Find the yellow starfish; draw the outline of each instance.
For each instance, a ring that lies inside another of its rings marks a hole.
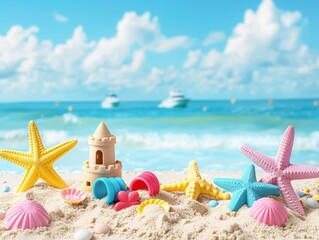
[[[195,161],[191,161],[189,165],[187,177],[179,181],[170,184],[164,185],[161,186],[161,190],[169,191],[184,191],[186,194],[187,198],[194,200],[197,200],[199,194],[205,194],[213,197],[217,199],[226,200],[230,199],[230,195],[229,193],[225,193],[221,191],[216,187],[201,178],[201,176],[199,172],[197,163]]]
[[[77,140],[70,140],[55,146],[48,149],[45,149],[42,142],[38,129],[36,125],[33,121],[30,121],[29,126],[29,134],[30,152],[24,152],[9,150],[0,150],[0,157],[18,165],[26,169],[24,176],[17,189],[17,192],[24,192],[31,188],[37,181],[40,177],[42,179],[50,185],[57,188],[65,188],[69,186],[65,183],[62,179],[56,172],[53,168],[53,163],[57,161],[61,157],[69,151],[77,144]]]

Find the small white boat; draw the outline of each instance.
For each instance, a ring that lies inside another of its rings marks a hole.
[[[185,97],[180,91],[174,90],[169,92],[169,97],[163,100],[159,105],[160,108],[182,108],[186,107],[189,101],[189,99],[185,98]]]
[[[102,108],[111,108],[118,107],[120,103],[120,101],[116,94],[111,94],[109,95],[105,98],[101,104]]]

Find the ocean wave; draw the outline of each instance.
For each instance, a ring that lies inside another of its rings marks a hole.
[[[78,123],[79,121],[79,117],[71,113],[67,113],[63,114],[63,119],[65,123]]]
[[[44,130],[39,134],[41,134],[42,140],[44,144],[45,145],[50,146],[58,144],[65,140],[69,139],[68,133],[65,131],[59,130],[61,131],[55,130]],[[23,140],[28,141],[28,131],[25,129],[17,129],[19,130],[0,131],[0,141],[13,141],[11,142]]]
[[[261,150],[270,151],[275,151],[278,147],[282,136],[281,134],[260,133],[248,132],[244,134],[234,134],[230,133],[222,134],[210,134],[170,133],[162,133],[152,132],[148,133],[126,132],[117,136],[117,141],[120,146],[124,148],[127,147],[131,148],[155,150],[159,149],[192,150],[237,150],[241,144],[245,144],[253,146]],[[89,136],[71,136],[67,131],[61,130],[42,130],[41,134],[44,145],[49,147],[58,144],[71,138],[75,138],[79,140],[79,146],[78,151],[83,153],[88,151],[87,138]],[[319,150],[319,131],[315,131],[311,133],[302,135],[298,135],[295,137],[294,150]],[[15,144],[19,144],[22,142],[28,142],[28,131],[25,129],[16,129],[18,130],[0,131],[0,142],[10,142],[10,145]]]
[[[175,149],[192,150],[211,149],[224,150],[231,149],[229,150],[237,149],[242,144],[246,144],[254,146],[260,149],[271,150],[276,150],[278,147],[281,140],[281,135],[273,135],[250,133],[242,135],[222,135],[202,134],[200,135],[184,133],[163,133],[165,134],[153,133],[140,134],[134,133],[128,133],[120,136],[117,139],[120,144],[141,148],[152,149]],[[294,144],[294,150],[319,150],[319,132],[314,132],[305,136],[296,136]]]

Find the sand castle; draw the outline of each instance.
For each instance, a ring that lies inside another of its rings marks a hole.
[[[92,188],[95,180],[102,177],[122,177],[122,165],[121,161],[115,159],[115,149],[116,137],[110,133],[104,122],[101,122],[93,135],[88,138],[88,144],[90,145],[89,160],[84,162],[82,167],[83,171],[83,180],[82,182],[83,190],[87,192],[92,192]]]

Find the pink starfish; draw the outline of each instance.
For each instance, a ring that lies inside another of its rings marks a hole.
[[[245,145],[241,145],[240,148],[244,155],[245,155],[260,167],[267,172],[261,180],[263,182],[271,184],[278,185],[280,189],[281,194],[285,200],[289,208],[297,212],[302,215],[306,215],[303,208],[291,184],[292,180],[315,178],[319,177],[319,168],[309,166],[293,164],[290,163],[290,158],[292,150],[294,139],[294,126],[289,126],[286,130],[284,134],[280,145],[275,158],[270,157],[250,147]]]

